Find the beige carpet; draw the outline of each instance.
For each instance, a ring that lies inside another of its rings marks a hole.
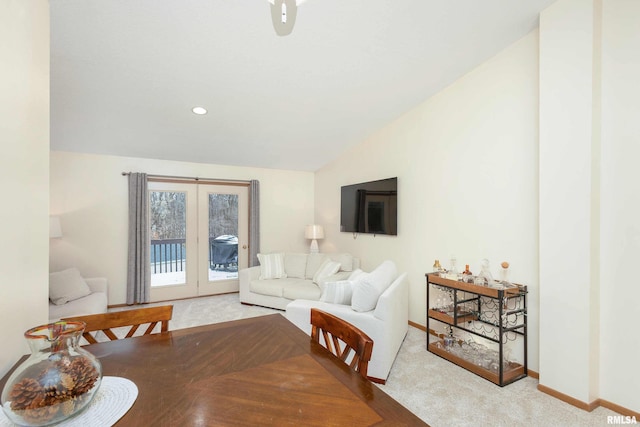
[[[398,355],[386,384],[379,387],[433,427],[452,426],[607,426],[607,416],[619,415],[605,408],[599,408],[590,413],[576,408],[537,390],[537,379],[526,378],[502,388],[445,360],[426,351],[426,333],[416,328],[411,327]],[[247,306],[239,303],[238,293],[218,296],[174,301],[174,313],[169,329],[177,329],[206,324],[284,312],[255,306]]]

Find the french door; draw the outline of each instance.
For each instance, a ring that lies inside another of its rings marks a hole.
[[[248,265],[248,187],[243,185],[223,185],[211,183],[197,183],[153,182],[149,183],[150,250],[151,276],[151,302],[231,292],[238,291],[238,271]]]

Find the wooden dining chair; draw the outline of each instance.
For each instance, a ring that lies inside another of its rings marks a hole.
[[[311,308],[311,323],[312,327],[311,340],[320,343],[320,336],[324,338],[325,346],[329,352],[336,356],[347,364],[352,350],[354,353],[349,366],[360,374],[363,378],[367,379],[368,364],[371,358],[374,341],[360,329],[342,319],[321,310]]]
[[[119,340],[112,328],[131,327],[124,338],[129,338],[133,336],[141,325],[149,324],[143,335],[151,334],[158,323],[161,323],[161,332],[168,331],[169,322],[172,317],[173,305],[168,305],[164,306],[160,306],[127,310],[90,315],[71,317],[60,319],[64,321],[77,321],[84,322],[86,325],[83,335],[90,345],[98,342],[94,335],[101,331],[111,340]]]

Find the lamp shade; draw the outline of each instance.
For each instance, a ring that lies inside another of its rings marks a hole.
[[[320,225],[307,225],[305,228],[305,238],[310,239],[323,239],[324,237],[324,231],[322,226]]]
[[[62,232],[61,228],[60,217],[56,216],[50,216],[50,230],[49,237],[52,238],[58,238],[62,237]]]

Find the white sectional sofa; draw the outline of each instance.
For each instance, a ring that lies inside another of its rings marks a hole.
[[[326,282],[338,281],[347,279],[360,265],[359,259],[345,253],[333,254],[276,253],[272,254],[259,255],[262,265],[240,270],[239,275],[239,301],[244,304],[257,305],[283,310],[291,301],[299,299],[318,300],[321,295],[320,285]],[[326,264],[330,263],[339,265],[336,272]],[[318,275],[326,267],[331,274],[325,275]]]
[[[374,342],[372,357],[368,367],[368,376],[373,382],[385,383],[400,347],[408,331],[408,285],[406,273],[398,275],[392,262],[386,260],[376,270],[358,277],[351,281],[353,292],[352,302],[341,304],[303,299],[298,299],[288,304],[286,308],[286,317],[307,334],[311,335],[310,314],[311,308],[316,308],[332,314],[354,325],[366,333]],[[368,310],[372,305],[375,307]],[[379,273],[384,270],[384,274]]]

